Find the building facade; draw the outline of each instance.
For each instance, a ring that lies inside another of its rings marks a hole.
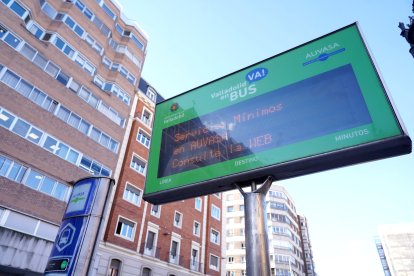
[[[311,244],[310,239],[309,228],[307,218],[301,215],[298,215],[298,219],[299,225],[300,235],[302,239],[302,250],[305,263],[304,266],[306,276],[316,276],[315,269],[315,267],[313,259],[313,253]]]
[[[374,239],[377,250],[384,273],[385,276],[392,276],[390,271],[387,259],[385,255],[384,249],[380,238],[379,237],[375,237]]]
[[[0,274],[39,275],[43,272],[70,194],[73,181],[92,175],[108,176],[118,180],[122,164],[138,98],[138,86],[145,57],[147,38],[144,32],[135,23],[125,19],[117,2],[109,0],[24,0],[1,0],[0,5],[0,245]]]
[[[266,197],[266,215],[268,230],[269,247],[271,271],[272,275],[282,276],[303,275],[316,275],[306,273],[306,263],[305,259],[300,218],[297,214],[293,200],[284,188],[276,185],[272,185]],[[225,230],[226,256],[226,275],[231,276],[242,276],[246,275],[245,231],[244,210],[244,201],[243,197],[237,189],[223,194],[224,198],[224,204],[223,208],[225,223],[224,232]],[[312,256],[309,237],[307,229],[306,234],[307,253]]]
[[[405,223],[403,224],[380,225],[378,228],[379,236],[376,240],[376,245],[384,272],[385,275],[393,275],[404,276],[413,275],[414,269],[414,223]]]
[[[155,99],[152,95],[157,95],[156,91],[142,79],[139,89],[138,98],[129,140],[126,149],[126,153],[119,180],[114,193],[112,207],[108,217],[108,221],[103,241],[101,242],[97,258],[98,263],[96,275],[199,275],[205,274],[212,275],[220,275],[221,271],[221,194],[212,195],[161,205],[154,205],[142,200],[151,139],[152,125],[155,109]]]

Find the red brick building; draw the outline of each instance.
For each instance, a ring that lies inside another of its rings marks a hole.
[[[110,199],[112,206],[106,217],[104,232],[93,265],[96,275],[142,275],[189,275],[200,274],[219,275],[221,271],[221,198],[215,195],[159,206],[154,206],[142,200],[142,195],[157,92],[144,81],[140,82],[148,38],[138,25],[124,17],[116,0],[1,0],[0,5],[0,249],[0,275],[42,275],[71,192],[73,181],[92,175],[113,177],[117,182]]]
[[[0,5],[0,249],[0,275],[42,275],[72,188],[72,182],[90,175],[108,176],[118,179],[125,151],[124,145],[128,139],[137,100],[137,91],[145,56],[147,37],[136,24],[124,18],[117,3],[109,0],[73,0],[69,1],[53,0],[1,0]]]
[[[153,205],[142,200],[152,128],[152,121],[155,106],[153,95],[157,95],[154,89],[141,79],[136,109],[120,177],[114,193],[112,206],[108,220],[104,241],[100,243],[98,275],[143,275],[221,275],[221,234],[222,224],[221,211],[222,203],[220,195],[212,195],[161,205]]]

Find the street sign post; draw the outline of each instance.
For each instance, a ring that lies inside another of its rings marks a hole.
[[[107,203],[107,196],[115,180],[104,177],[90,177],[77,181],[74,185],[73,190],[54,244],[45,271],[45,275],[89,275],[90,265],[96,243],[103,212]]]
[[[403,154],[411,153],[411,141],[398,117],[360,33],[355,23],[341,29],[233,73],[158,104],[153,128],[144,197],[148,201],[157,204],[233,189],[236,182],[241,187],[250,185],[252,180],[264,181],[269,175],[278,180]]]

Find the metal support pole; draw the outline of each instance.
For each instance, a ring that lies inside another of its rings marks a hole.
[[[243,196],[245,208],[244,210],[245,214],[245,230],[246,252],[246,258],[247,266],[246,264],[247,276],[266,276],[271,275],[269,253],[269,248],[266,222],[265,203],[265,197],[272,184],[272,177],[269,176],[260,188],[256,189],[257,187],[255,182],[252,182],[252,191],[249,193],[244,192],[240,186],[236,185]]]

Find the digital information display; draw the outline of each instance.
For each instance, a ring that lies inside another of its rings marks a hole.
[[[356,23],[342,29],[185,93],[157,105],[151,144],[144,198],[153,203],[158,204],[236,188],[233,183],[243,185],[270,175],[279,180],[305,174],[411,152],[411,141],[399,122],[361,37]]]

